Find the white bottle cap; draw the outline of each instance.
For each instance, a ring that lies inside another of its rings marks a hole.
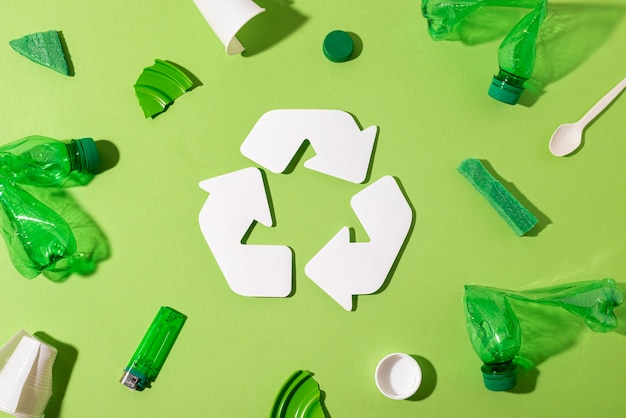
[[[381,393],[391,399],[398,400],[406,399],[415,394],[421,383],[422,377],[421,369],[416,360],[408,354],[400,353],[393,353],[384,357],[379,363],[375,372],[375,381],[377,386]]]

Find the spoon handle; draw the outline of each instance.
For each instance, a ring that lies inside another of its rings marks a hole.
[[[590,109],[581,119],[579,123],[586,125],[598,116],[621,92],[626,86],[626,78],[625,78],[612,89]]]

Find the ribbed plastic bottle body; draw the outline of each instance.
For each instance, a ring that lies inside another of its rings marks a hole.
[[[185,315],[169,307],[161,307],[153,322],[141,341],[133,356],[126,367],[125,371],[138,378],[137,388],[142,389],[149,386],[151,382],[155,380],[172,348],[186,320]]]
[[[5,180],[0,182],[0,220],[3,236],[8,246],[11,259],[18,272],[27,278],[33,278],[44,270],[53,266],[60,260],[73,254],[76,249],[76,241],[71,229],[64,219],[53,210],[32,196],[18,185]]]
[[[88,167],[90,161],[95,161],[97,165],[97,153],[92,139],[88,138],[64,142],[48,137],[33,135],[0,147],[0,176],[19,184],[46,187],[58,187],[64,185],[69,179],[78,184],[86,184],[93,176]],[[88,144],[88,151],[84,150],[84,144]]]
[[[512,362],[519,353],[521,346],[521,328],[517,318],[504,294],[491,289],[478,286],[465,286],[464,305],[465,303],[466,322],[468,333],[473,349],[483,362],[482,370],[485,386],[491,390],[508,390],[516,385],[516,365]]]
[[[432,39],[437,40],[449,39],[454,32],[458,24],[470,15],[481,10],[485,10],[489,8],[504,7],[510,7],[534,9],[541,0],[422,0],[422,14],[427,20],[429,32]]]

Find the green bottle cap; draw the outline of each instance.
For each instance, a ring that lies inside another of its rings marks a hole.
[[[74,140],[78,146],[79,159],[81,163],[82,171],[94,172],[97,168],[99,164],[99,154],[95,142],[92,138],[83,138],[76,140]]]
[[[346,31],[336,30],[329,33],[325,38],[323,44],[323,53],[331,62],[343,62],[348,60],[352,54],[354,49],[354,43],[352,38]]]
[[[517,104],[522,93],[524,89],[510,84],[505,81],[507,80],[501,80],[494,76],[491,84],[488,91],[489,96],[504,103],[513,105]]]
[[[512,363],[507,367],[496,371],[490,370],[484,366],[481,368],[483,375],[484,384],[487,389],[493,391],[504,391],[509,390],[516,386],[517,382],[517,366]]]

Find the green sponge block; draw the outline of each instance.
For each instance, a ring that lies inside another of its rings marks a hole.
[[[525,207],[496,179],[489,173],[480,160],[471,158],[467,158],[458,167],[458,171],[473,185],[476,190],[480,192],[497,212],[515,232],[518,236],[522,236],[532,229],[538,222],[536,217]]]
[[[34,62],[45,66],[65,75],[70,75],[66,58],[60,39],[58,32],[53,30],[35,33],[10,41],[9,44],[14,50]]]

